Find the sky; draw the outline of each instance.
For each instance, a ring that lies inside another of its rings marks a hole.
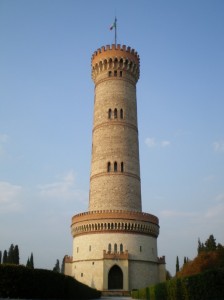
[[[33,252],[35,268],[53,269],[57,259],[61,262],[65,254],[72,255],[72,239],[70,228],[72,215],[88,210],[89,179],[90,173],[93,114],[94,86],[91,76],[91,57],[94,51],[102,46],[114,43],[114,32],[108,29],[117,15],[117,43],[133,47],[140,56],[140,77],[137,87],[138,117],[142,198],[143,211],[156,215],[160,222],[160,234],[158,238],[158,256],[166,255],[166,268],[174,275],[177,255],[181,266],[185,256],[192,260],[197,254],[198,237],[203,242],[213,233],[217,243],[224,243],[224,0],[142,0],[138,1],[66,0],[0,0],[0,251],[7,250],[12,243],[19,246],[21,263],[26,264],[28,258]]]

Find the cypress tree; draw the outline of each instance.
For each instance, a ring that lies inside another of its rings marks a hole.
[[[34,264],[33,253],[31,253],[30,260],[30,268],[33,269],[34,269]]]
[[[53,269],[54,272],[59,272],[60,274],[60,264],[58,259],[57,258],[56,263]]]
[[[11,245],[8,252],[8,256],[7,263],[13,264],[14,262],[14,246],[12,243]]]
[[[17,244],[14,249],[14,264],[19,265],[19,249]]]
[[[4,250],[3,255],[3,264],[8,262],[8,255],[6,250]]]
[[[28,257],[26,265],[26,267],[30,268],[30,261],[29,257]]]
[[[61,273],[64,274],[65,268],[65,255],[62,261],[61,268]]]
[[[0,265],[2,262],[2,251],[0,251]]]
[[[178,271],[179,273],[179,259],[177,255],[176,262],[176,275],[177,273]]]

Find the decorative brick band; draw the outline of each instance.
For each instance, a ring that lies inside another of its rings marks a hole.
[[[73,216],[71,228],[73,237],[80,235],[86,234],[107,233],[124,233],[135,234],[135,233],[157,237],[159,233],[159,223],[158,218],[150,214],[140,212],[128,211],[109,211],[91,211]]]
[[[125,81],[134,86],[135,87],[136,87],[136,83],[129,79],[123,75],[122,77],[108,77],[101,79],[95,83],[95,87],[96,89],[97,85],[105,81],[114,80],[120,80]],[[96,74],[92,75],[95,79],[95,75]],[[93,71],[94,73],[94,70]]]
[[[90,181],[91,181],[96,178],[103,176],[125,176],[132,177],[138,180],[139,181],[140,181],[140,177],[137,175],[130,173],[126,172],[122,172],[116,171],[118,172],[103,172],[96,174],[95,174],[90,177]]]
[[[93,128],[93,132],[98,129],[102,127],[115,126],[113,125],[119,126],[123,126],[128,127],[132,129],[138,133],[138,131],[137,126],[134,125],[125,121],[125,118],[124,121],[117,121],[117,119],[113,119],[112,121],[111,119],[106,122],[104,122],[98,125]]]

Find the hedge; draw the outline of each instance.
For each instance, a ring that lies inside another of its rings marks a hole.
[[[143,289],[132,291],[132,298],[137,299],[162,300],[224,300],[224,269],[217,269],[202,273],[192,276],[180,278],[176,278],[156,285],[151,287],[147,287]]]
[[[100,292],[85,285],[77,281],[73,278],[59,273],[47,270],[39,269],[32,269],[22,266],[2,264],[0,267],[0,298],[4,298],[39,299],[48,299],[52,298],[57,299],[89,299],[98,298],[102,295]]]

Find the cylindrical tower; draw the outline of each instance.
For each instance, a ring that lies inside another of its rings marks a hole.
[[[90,189],[89,210],[115,209],[122,210],[141,211],[141,197],[138,136],[136,94],[136,86],[139,76],[139,57],[134,49],[112,45],[112,49],[108,46],[102,48],[93,54],[92,59],[92,78],[95,84],[94,111],[94,118],[92,138],[92,158],[90,184]]]
[[[158,282],[160,277],[159,270],[164,259],[158,261],[157,252],[157,239],[159,232],[159,221],[157,217],[147,213],[142,213],[139,156],[136,92],[136,84],[139,78],[140,61],[137,52],[129,47],[117,45],[103,47],[94,53],[92,57],[92,78],[95,84],[94,111],[94,118],[92,136],[92,154],[90,186],[89,211],[73,216],[71,228],[73,239],[73,256],[69,258],[68,274],[73,276],[78,280],[90,286],[103,291],[119,291],[124,293],[134,288],[139,288]]]

